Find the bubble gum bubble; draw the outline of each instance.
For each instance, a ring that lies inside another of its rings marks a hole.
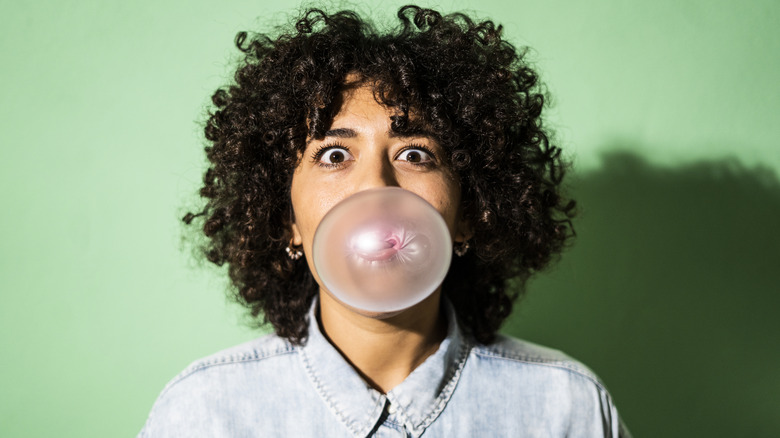
[[[390,187],[361,191],[340,202],[327,213],[316,230],[313,245],[313,262],[318,275],[324,286],[336,299],[352,307],[370,312],[394,312],[416,305],[436,290],[446,275],[451,261],[452,241],[445,221],[434,207],[416,194],[399,188]]]

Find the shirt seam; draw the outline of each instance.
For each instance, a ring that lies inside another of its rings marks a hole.
[[[330,393],[324,389],[323,383],[314,369],[305,350],[301,349],[299,356],[302,360],[306,371],[313,383],[316,391],[324,400],[326,404],[336,416],[349,430],[355,436],[365,436],[367,432],[358,429],[357,421],[347,417],[330,395]],[[371,417],[375,416],[378,407],[375,407]]]
[[[294,353],[297,348],[289,344],[284,347],[272,351],[260,353],[256,350],[251,354],[246,354],[239,356],[233,355],[217,357],[209,360],[199,361],[189,366],[170,381],[163,389],[157,399],[162,400],[167,393],[177,384],[187,378],[207,369],[214,367],[235,364],[253,362],[273,357]],[[147,436],[156,416],[156,411],[154,408],[150,413],[146,423],[139,436]]]
[[[424,432],[443,411],[448,403],[460,379],[461,374],[466,363],[472,346],[466,339],[462,339],[462,342],[458,356],[456,360],[449,370],[445,380],[447,383],[444,387],[439,395],[435,400],[433,406],[423,418],[416,425],[409,421],[413,428],[412,432],[416,435]],[[405,411],[402,410],[404,416],[408,417]]]
[[[233,355],[217,357],[208,360],[196,362],[188,367],[169,382],[160,394],[159,398],[161,398],[175,385],[185,379],[195,374],[210,368],[234,364],[239,364],[259,361],[273,357],[294,353],[297,348],[291,345],[287,345],[286,347],[267,352],[260,353],[256,350],[250,354],[244,354],[239,356]]]
[[[532,365],[555,368],[565,370],[578,375],[587,379],[594,383],[601,392],[607,392],[606,388],[600,380],[596,376],[584,369],[578,364],[558,359],[546,359],[532,356],[507,354],[505,351],[494,351],[478,349],[473,350],[476,355],[485,357],[517,362]]]

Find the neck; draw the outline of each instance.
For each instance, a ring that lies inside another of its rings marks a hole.
[[[395,315],[381,319],[374,316],[361,314],[337,301],[326,292],[320,291],[320,327],[323,333],[329,340],[370,385],[384,394],[400,383],[418,366],[437,350],[439,345],[446,335],[446,319],[439,313],[440,299],[440,290],[437,291],[420,303]]]

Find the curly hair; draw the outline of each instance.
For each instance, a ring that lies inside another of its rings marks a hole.
[[[183,219],[187,225],[197,218],[203,221],[202,231],[208,239],[202,249],[208,260],[220,266],[227,264],[236,299],[248,308],[260,325],[270,322],[278,335],[298,345],[307,338],[306,314],[319,288],[305,264],[288,259],[284,251],[291,239],[291,177],[308,138],[322,138],[339,108],[339,97],[348,74],[366,78],[374,86],[376,101],[398,110],[390,125],[398,133],[411,128],[410,112],[434,131],[461,186],[463,216],[473,229],[470,253],[454,259],[441,288],[454,305],[460,323],[478,342],[489,343],[525,288],[526,279],[549,263],[574,234],[571,222],[576,204],[562,195],[561,182],[567,165],[558,147],[552,145],[541,117],[545,97],[536,73],[525,59],[526,49],[520,50],[502,39],[502,27],[490,21],[476,22],[460,12],[448,15],[415,6],[404,6],[398,11],[399,27],[381,33],[351,10],[330,14],[318,9],[307,10],[287,32],[275,37],[239,32],[234,43],[243,54],[232,85],[217,90],[211,98],[214,106],[205,127],[209,165],[199,193],[206,203],[200,212],[187,214]]]

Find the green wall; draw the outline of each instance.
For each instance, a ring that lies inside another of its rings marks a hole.
[[[718,1],[482,1],[436,2],[444,11],[469,10],[504,23],[509,40],[534,47],[533,57],[555,99],[548,113],[559,143],[576,162],[571,191],[580,200],[579,239],[557,267],[539,277],[505,330],[509,333],[564,350],[591,366],[606,382],[636,436],[772,436],[780,432],[780,401],[778,291],[780,172],[780,86],[780,3],[773,1],[732,2]],[[224,298],[225,281],[220,270],[195,264],[182,240],[179,219],[194,200],[203,167],[201,122],[211,91],[228,81],[233,37],[238,30],[265,29],[282,21],[298,2],[174,2],[0,1],[0,200],[0,436],[134,436],[163,385],[193,359],[258,335],[242,325],[242,312]],[[374,10],[375,17],[388,17],[402,1]]]

